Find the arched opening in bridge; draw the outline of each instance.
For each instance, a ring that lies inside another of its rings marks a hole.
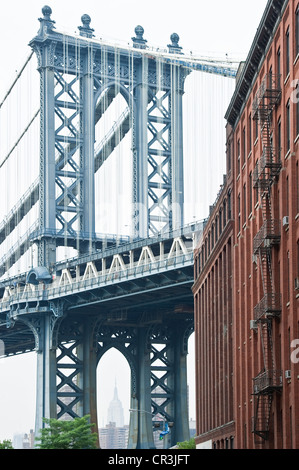
[[[130,213],[132,196],[132,149],[131,116],[129,103],[130,99],[128,92],[123,86],[116,82],[110,82],[100,90],[95,109],[95,230],[97,234],[129,235],[131,231],[131,217]]]
[[[97,405],[98,423],[100,444],[102,448],[112,448],[111,445],[116,446],[115,448],[122,448],[122,438],[117,445],[117,438],[124,435],[127,440],[129,425],[130,414],[129,416],[130,402],[131,378],[130,367],[125,357],[116,348],[110,348],[100,360],[97,369]],[[111,419],[116,424],[110,424]]]

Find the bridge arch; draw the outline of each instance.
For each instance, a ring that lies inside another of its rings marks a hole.
[[[103,327],[98,334],[98,349],[96,362],[98,368],[102,358],[110,351],[114,349],[120,353],[124,357],[128,364],[131,376],[131,395],[133,399],[136,394],[137,372],[138,368],[135,357],[136,347],[136,332],[125,328],[120,328],[116,331],[115,328]]]
[[[132,164],[133,166],[132,122],[135,106],[130,90],[115,80],[111,80],[100,86],[95,93],[94,102],[95,127],[94,132],[95,176],[95,232],[99,233],[130,234],[132,203],[132,186],[131,182],[133,177]]]
[[[94,103],[95,107],[95,111],[96,111],[96,107],[99,99],[104,92],[108,91],[113,88],[116,88],[126,101],[129,107],[131,112],[133,111],[134,113],[134,103],[132,99],[132,95],[131,94],[126,87],[116,80],[112,80],[99,87],[95,95]]]
[[[115,423],[116,428],[123,428],[120,435],[124,435],[124,429],[130,424],[130,412],[132,396],[131,390],[132,380],[132,370],[126,356],[117,348],[112,346],[106,349],[99,360],[97,367],[97,394],[96,398],[97,404],[97,413],[100,448],[109,448],[109,441],[104,442],[106,432],[108,436],[111,431],[109,428],[115,426],[110,423]],[[118,444],[120,448],[127,447],[127,442],[123,441]],[[108,426],[108,431],[105,430],[103,437],[101,429],[106,428]]]

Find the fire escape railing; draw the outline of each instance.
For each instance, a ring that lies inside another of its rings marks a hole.
[[[261,248],[269,248],[275,244],[279,244],[281,239],[280,224],[280,220],[266,220],[260,230],[255,237],[253,241],[253,254],[257,254]]]
[[[269,318],[277,316],[280,316],[281,312],[281,294],[271,293],[267,293],[258,304],[254,307],[254,318],[257,322],[265,318]]]
[[[254,394],[265,393],[271,392],[276,390],[280,390],[282,386],[282,370],[266,370],[268,371],[261,372],[258,376],[253,379],[254,387]]]

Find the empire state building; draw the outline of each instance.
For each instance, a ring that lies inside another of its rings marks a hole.
[[[124,413],[122,404],[118,397],[118,395],[117,386],[115,382],[114,394],[113,398],[110,403],[109,405],[108,412],[108,423],[115,423],[116,427],[123,427],[124,425]]]

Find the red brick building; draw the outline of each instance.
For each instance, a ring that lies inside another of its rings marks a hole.
[[[299,0],[269,0],[247,58],[238,75],[235,91],[226,114],[227,126],[227,177],[206,224],[202,240],[195,253],[195,280],[193,288],[195,304],[197,411],[197,444],[217,448],[253,449],[258,448],[299,449],[299,314],[298,310],[299,286],[299,26]]]

